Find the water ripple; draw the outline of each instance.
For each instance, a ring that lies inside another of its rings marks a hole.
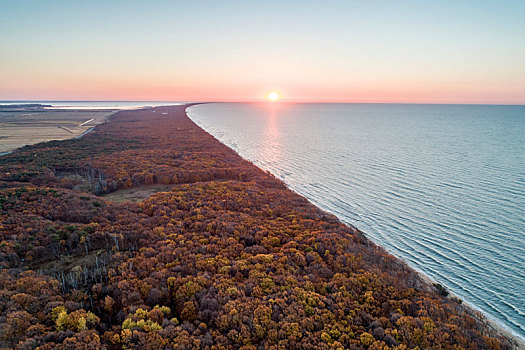
[[[322,208],[335,214],[344,222],[357,226],[371,239],[448,288],[473,306],[483,311],[525,341],[525,210],[525,106],[397,105],[349,104],[300,104],[269,107],[249,104],[208,104],[191,107],[188,114],[198,124],[241,155],[285,181],[291,188]]]

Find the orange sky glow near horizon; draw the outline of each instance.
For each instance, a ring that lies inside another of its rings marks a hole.
[[[456,86],[427,86],[423,83],[402,84],[379,86],[369,86],[357,84],[342,86],[336,84],[313,86],[296,86],[292,84],[274,84],[269,88],[256,82],[252,84],[238,85],[223,83],[211,80],[207,83],[198,84],[193,80],[181,84],[160,82],[157,86],[153,81],[144,82],[124,80],[102,81],[85,81],[79,80],[68,82],[47,79],[41,82],[34,80],[11,85],[6,90],[0,85],[0,96],[12,96],[3,100],[84,100],[145,101],[203,101],[236,102],[265,101],[269,91],[278,90],[282,102],[369,103],[472,103],[519,104],[523,103],[523,95],[505,87],[500,87],[497,92],[492,86],[471,87],[465,90],[460,83]]]
[[[270,91],[277,91],[282,102],[425,103],[520,104],[525,104],[525,32],[520,13],[525,13],[525,6],[511,1],[495,4],[483,0],[474,7],[447,0],[441,3],[426,1],[416,4],[404,0],[395,5],[336,0],[329,2],[305,1],[301,6],[269,0],[264,3],[253,1],[233,1],[219,4],[207,1],[198,1],[202,6],[164,1],[132,4],[123,1],[75,3],[59,0],[48,3],[7,0],[0,4],[0,38],[5,48],[0,54],[0,100],[65,101],[70,100],[145,101],[223,101],[235,102],[264,101]]]

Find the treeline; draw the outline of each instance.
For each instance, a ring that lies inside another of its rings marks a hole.
[[[125,348],[188,349],[509,349],[512,342],[493,333],[456,300],[445,297],[443,292],[424,283],[414,271],[366,239],[358,229],[346,226],[285,187],[281,182],[247,162],[192,123],[184,114],[184,105],[118,113],[83,138],[26,147],[0,159],[0,347],[28,349],[120,349]],[[173,184],[171,191],[155,194],[141,203],[109,203],[94,194],[150,184]]]

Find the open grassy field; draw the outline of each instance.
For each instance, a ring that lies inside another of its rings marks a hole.
[[[63,140],[79,136],[97,124],[103,123],[109,115],[113,113],[113,110],[67,110],[51,109],[20,109],[12,110],[0,108],[0,154],[24,146],[52,140]]]

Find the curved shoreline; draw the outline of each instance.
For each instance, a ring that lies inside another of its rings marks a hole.
[[[311,248],[311,244],[306,238],[314,239],[321,236],[325,237],[330,244],[338,244],[339,240],[347,239],[351,239],[354,244],[346,247],[352,249],[349,254],[364,254],[366,262],[363,268],[370,268],[370,272],[374,273],[379,266],[385,266],[383,272],[388,281],[395,276],[406,276],[407,279],[402,281],[400,285],[400,290],[408,287],[404,285],[416,285],[424,289],[420,282],[423,280],[422,275],[417,273],[412,269],[402,260],[398,258],[394,258],[391,254],[379,255],[385,253],[383,249],[373,243],[370,239],[362,237],[361,232],[356,229],[351,225],[344,224],[341,220],[337,220],[334,216],[314,205],[303,197],[288,187],[284,188],[276,187],[281,182],[278,180],[273,181],[271,176],[250,162],[240,157],[235,151],[221,143],[215,138],[196,124],[190,119],[182,108],[177,108],[161,107],[158,114],[166,114],[166,116],[156,116],[153,121],[148,121],[149,114],[145,111],[141,111],[124,115],[116,121],[117,126],[108,123],[104,125],[103,130],[99,130],[101,135],[110,140],[112,133],[123,133],[122,128],[124,125],[131,134],[124,135],[123,144],[127,144],[130,141],[137,142],[137,138],[133,137],[133,131],[144,137],[143,141],[151,142],[151,136],[155,136],[164,135],[172,137],[180,143],[181,149],[187,152],[191,155],[195,154],[209,156],[213,159],[220,161],[218,157],[223,156],[227,157],[226,161],[229,165],[229,169],[234,170],[238,167],[241,172],[244,168],[251,173],[244,173],[234,174],[227,173],[223,175],[208,177],[209,173],[203,172],[198,174],[198,181],[194,178],[178,180],[173,184],[179,186],[173,189],[178,189],[183,194],[187,193],[190,189],[202,186],[206,186],[207,181],[219,184],[224,187],[228,187],[230,182],[219,182],[233,180],[232,184],[239,183],[238,193],[244,193],[245,188],[251,192],[258,189],[262,192],[257,196],[253,197],[254,202],[248,204],[250,207],[255,205],[255,199],[270,195],[278,195],[273,200],[277,202],[282,201],[286,202],[288,200],[295,204],[288,204],[291,211],[290,214],[296,209],[300,213],[311,213],[307,210],[311,210],[317,220],[325,225],[321,231],[309,232],[310,236],[306,236],[303,241],[297,241]],[[107,163],[99,163],[99,166],[107,166],[100,168],[106,170],[110,178],[113,171],[119,174],[119,168],[129,169],[126,163],[120,162],[122,159],[118,157],[118,150],[112,155],[118,158],[105,159]],[[445,299],[441,300],[435,292],[431,294],[429,290],[428,296],[432,298],[431,301],[438,303],[442,303],[452,307],[458,307]],[[144,128],[154,123],[159,127],[158,135],[148,135]],[[144,158],[144,160],[154,160],[158,157],[165,154],[155,154],[155,148],[147,149],[146,146],[138,146],[138,153],[141,150],[153,151],[154,158]],[[169,191],[164,195],[158,194],[148,202],[155,204],[155,201],[159,201],[165,196],[169,195]],[[63,145],[84,144],[92,146],[92,142],[82,142],[78,143],[69,141]],[[177,155],[178,148],[164,150],[170,155]],[[297,276],[298,281],[304,281],[304,278],[300,272]],[[327,257],[331,256],[327,245],[324,255],[328,253]],[[195,149],[195,141],[200,141],[199,148]],[[98,145],[105,149],[107,146],[106,142]],[[156,147],[162,146],[162,143],[154,141]],[[142,167],[149,168],[146,163],[140,163]],[[233,233],[228,232],[228,237],[232,239]],[[332,286],[328,291],[325,287],[324,292],[332,292]],[[271,223],[270,219],[266,218],[264,222]],[[293,277],[296,276],[289,273],[285,276]],[[188,168],[182,168],[182,170],[188,173]],[[169,202],[161,202],[165,207]],[[304,265],[303,261],[299,260],[300,265]],[[137,156],[133,156],[130,160],[134,160]],[[334,254],[340,254],[337,249]],[[423,291],[422,296],[428,295]],[[322,254],[324,248],[319,249]],[[387,272],[394,274],[388,276]],[[250,175],[255,177],[250,180]],[[278,248],[277,253],[283,248]],[[338,271],[333,266],[334,272]],[[89,197],[81,197],[81,201],[85,198]],[[352,307],[358,307],[357,303]],[[301,233],[297,232],[294,234],[298,235]],[[177,136],[172,136],[175,132]],[[275,214],[278,218],[280,214]],[[465,308],[459,308],[458,309],[465,310]],[[130,137],[129,140],[124,137]],[[347,273],[342,270],[341,273]],[[288,225],[292,225],[291,221]],[[251,247],[252,243],[247,247]],[[100,134],[95,134],[95,137]],[[244,166],[242,169],[240,165]],[[263,185],[268,184],[272,186]],[[282,238],[287,237],[283,235]],[[325,311],[332,311],[328,309]]]
[[[479,321],[484,323],[503,336],[511,338],[516,342],[518,349],[525,349],[525,338],[515,332],[502,322],[489,314],[471,302],[461,299],[462,303],[462,307],[470,314],[475,316]],[[401,257],[389,251],[386,246],[374,240],[364,232],[365,238],[387,251],[398,259],[412,268],[429,286],[437,285],[441,283],[428,275],[423,271]],[[230,149],[241,157],[242,157],[238,152],[206,130],[205,127],[195,121],[186,110],[186,115],[200,128],[201,128],[213,137],[219,142]],[[311,203],[317,207],[322,208],[320,204],[315,204],[315,199],[309,198],[292,188],[285,180],[280,178],[281,181],[285,182],[288,189],[293,192],[308,199]],[[335,216],[345,225],[358,228],[353,224],[333,213],[328,209],[322,209]],[[449,299],[450,297],[461,298],[449,288],[446,289],[450,294]],[[260,167],[248,159],[255,167]],[[271,172],[270,170],[261,169],[264,171]]]
[[[484,311],[472,303],[462,299],[463,304],[471,314],[478,313],[485,317],[479,321],[489,324],[495,331],[504,336],[514,339],[518,345],[518,348],[525,348],[525,340],[521,339],[520,335],[516,333],[498,320],[492,317]],[[412,268],[420,275],[421,279],[425,281],[429,286],[440,283],[418,268],[412,265],[401,257],[396,255],[395,257]],[[205,104],[209,102],[203,102],[201,103],[194,103],[186,104],[185,115],[199,128],[200,128],[223,145],[242,158],[242,156],[235,150],[215,137],[194,121],[187,112],[186,109],[200,104]],[[107,116],[103,122],[96,125],[87,130],[80,135],[72,137],[66,140],[79,139],[95,130],[98,127],[110,121],[110,118],[114,115],[127,110],[125,109],[115,111]],[[24,147],[36,145],[57,140],[50,140],[35,144],[30,144],[16,148],[7,152],[0,153],[0,157],[10,154]],[[337,217],[344,224],[351,227],[355,227],[354,225],[341,218],[327,210],[327,212]],[[369,236],[364,233],[367,239],[386,250],[386,248],[379,242],[373,241]],[[304,196],[298,192],[286,184],[287,188],[300,196]],[[137,110],[145,110],[155,108],[146,106],[146,107],[134,109]],[[251,161],[247,160],[249,162],[254,166],[260,168]],[[450,290],[452,296],[457,296]],[[167,106],[156,106],[159,107],[169,107]],[[316,203],[312,205],[318,206]]]
[[[446,290],[449,294],[449,298],[454,297],[460,299],[467,310],[473,314],[478,312],[482,317],[480,321],[487,323],[492,329],[505,336],[514,339],[518,345],[518,349],[525,349],[525,338],[511,329],[501,321],[497,319],[473,303],[462,298],[454,292],[451,288],[447,287]],[[364,232],[362,233],[371,241],[387,251],[398,259],[402,261],[413,269],[424,280],[430,285],[442,284],[443,282],[439,281],[428,275],[422,270],[408,261],[392,252],[387,249],[388,247],[375,240]],[[327,209],[323,209],[335,216],[343,223],[346,225],[354,226],[354,225],[339,217],[339,215],[333,213]],[[321,207],[320,205],[313,203],[315,205]]]

